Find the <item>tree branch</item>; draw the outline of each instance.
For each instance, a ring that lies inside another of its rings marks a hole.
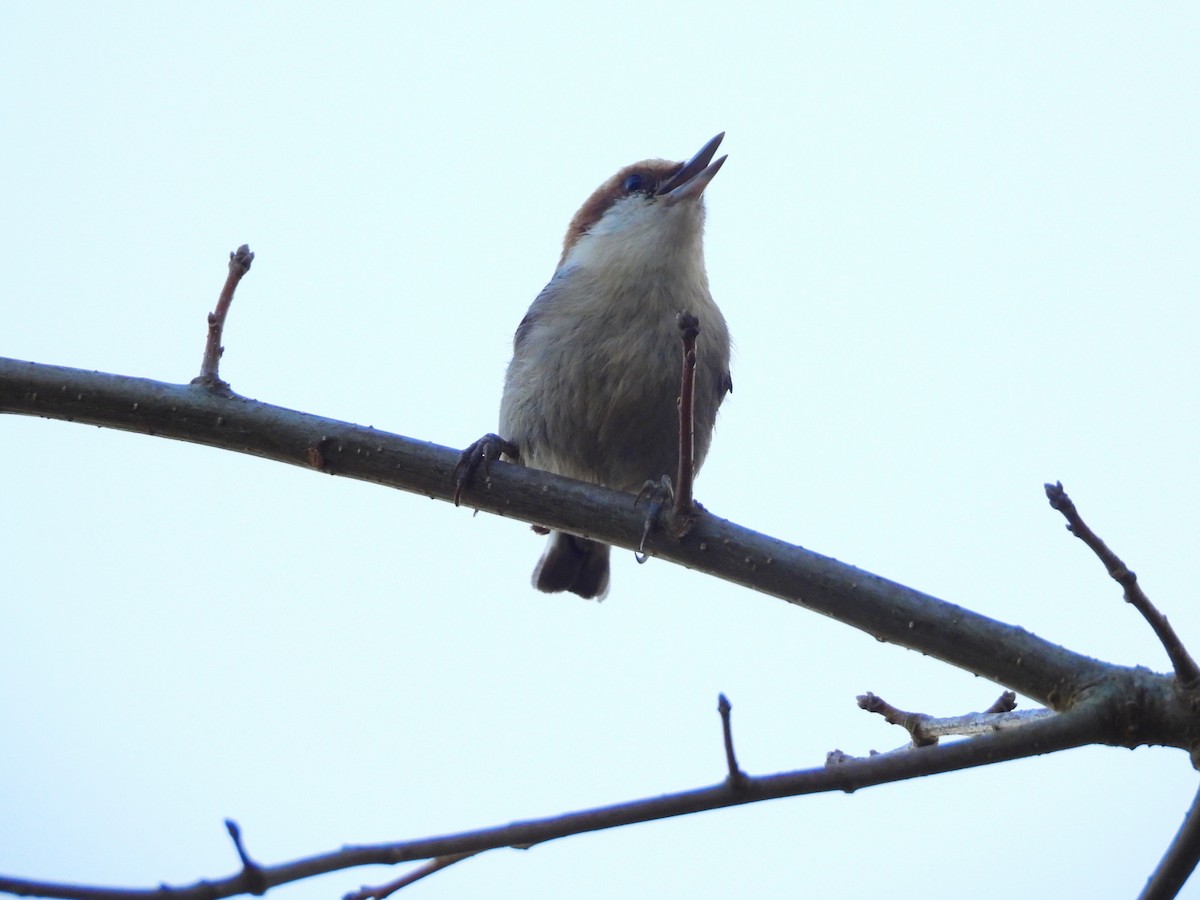
[[[139,889],[112,889],[0,877],[0,891],[12,894],[78,900],[219,900],[353,867],[431,859],[453,860],[485,850],[506,847],[526,848],[562,837],[773,799],[834,791],[852,792],[867,787],[1059,751],[1109,739],[1122,702],[1120,691],[1101,689],[1069,711],[1018,727],[951,743],[862,758],[850,758],[824,767],[762,776],[743,775],[709,787],[463,833],[388,844],[348,846],[329,853],[272,866],[258,866],[253,886],[248,883],[245,872],[224,879],[204,880],[188,886]]]
[[[1200,768],[1200,669],[1166,619],[1149,601],[1129,569],[1084,522],[1060,483],[1045,486],[1051,505],[1067,518],[1069,529],[1088,544],[1157,634],[1175,669],[1176,679],[1099,662],[1005,624],[709,515],[692,501],[693,399],[697,320],[680,313],[683,349],[679,406],[680,447],[674,515],[677,527],[651,531],[626,495],[519,466],[489,466],[498,453],[476,444],[465,453],[236,396],[218,374],[223,326],[237,286],[255,258],[246,244],[230,255],[228,275],[209,325],[200,375],[189,385],[176,385],[0,358],[0,412],[58,418],[205,444],[458,502],[463,496],[477,508],[588,537],[667,559],[828,615],[881,639],[908,647],[1005,684],[1052,708],[1014,714],[1015,697],[1008,691],[986,712],[944,719],[901,710],[870,693],[858,698],[861,706],[910,731],[911,746],[859,759],[833,750],[822,768],[755,777],[741,771],[734,752],[730,702],[719,695],[727,776],[712,787],[464,833],[382,845],[346,846],[336,852],[266,867],[249,856],[236,821],[224,822],[243,868],[236,875],[177,888],[121,889],[0,877],[0,892],[77,900],[218,900],[361,865],[431,860],[393,881],[347,894],[344,900],[382,900],[400,889],[477,853],[505,846],[525,848],[560,837],[776,798],[834,790],[843,791],[1098,743],[1131,746],[1155,742],[1187,749]],[[1200,794],[1142,896],[1148,900],[1174,897],[1200,861]],[[467,489],[477,463],[484,462],[481,485]],[[977,737],[939,744],[941,736],[964,734]]]
[[[683,538],[656,530],[647,541],[650,553],[823,613],[875,636],[944,660],[1037,699],[1060,712],[967,740],[857,759],[834,752],[825,768],[758,777],[742,774],[733,757],[728,705],[721,708],[730,775],[720,786],[462,834],[385,845],[353,847],[276,866],[262,866],[249,858],[235,825],[229,827],[244,868],[237,875],[180,888],[121,890],[0,878],[0,891],[24,895],[112,900],[153,897],[204,900],[265,891],[277,885],[352,866],[434,859],[393,884],[393,890],[470,854],[502,846],[526,847],[562,836],[786,796],[862,787],[1100,742],[1127,746],[1154,743],[1186,748],[1200,762],[1196,692],[1183,677],[1190,659],[1176,638],[1176,679],[1097,661],[1000,622],[699,511],[694,529]],[[474,488],[455,484],[453,473],[461,454],[443,447],[254,401],[201,383],[184,386],[0,358],[0,411],[68,420],[190,441],[450,500],[457,489],[477,508],[632,548],[641,540],[643,519],[628,495],[519,466],[497,463]],[[1146,895],[1169,897],[1196,865],[1195,834],[1199,830],[1193,809]],[[1137,581],[1124,569],[1122,582],[1132,593]]]
[[[698,510],[696,526],[682,539],[654,530],[645,549],[655,556],[737,583],[832,617],[881,640],[908,647],[997,682],[1054,709],[1065,710],[1086,687],[1120,672],[1132,672],[1065,649],[1026,631]],[[384,485],[449,501],[455,490],[453,475],[460,453],[447,448],[356,425],[270,405],[236,395],[222,396],[197,385],[179,385],[0,358],[0,411],[55,418],[198,443]],[[464,489],[463,499],[478,509],[590,537],[632,550],[639,545],[644,519],[629,495],[524,467],[495,462],[487,477]]]

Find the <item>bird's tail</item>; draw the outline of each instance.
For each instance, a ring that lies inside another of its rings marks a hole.
[[[536,588],[544,592],[570,591],[584,598],[602,600],[608,591],[610,550],[609,545],[561,532],[552,532],[548,546],[534,572],[532,581]]]

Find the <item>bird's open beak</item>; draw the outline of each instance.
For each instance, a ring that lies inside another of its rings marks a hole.
[[[667,206],[672,205],[682,200],[698,198],[724,163],[727,157],[723,156],[709,164],[724,136],[723,132],[710,140],[677,172],[659,186],[657,194],[662,197]]]

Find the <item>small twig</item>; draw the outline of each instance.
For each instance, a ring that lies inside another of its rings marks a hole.
[[[358,890],[345,894],[342,900],[383,900],[402,888],[407,886],[453,864],[476,855],[482,851],[473,851],[439,857],[415,869],[406,875],[385,884],[373,887],[363,886]]]
[[[927,714],[904,711],[888,703],[881,698],[869,692],[857,698],[858,705],[864,710],[881,715],[891,724],[902,726],[910,733],[913,748],[935,745],[941,737],[977,735],[1022,725],[1055,714],[1049,710],[1038,710],[1015,712],[1016,704],[1015,693],[1006,690],[985,712],[949,717],[935,717]]]
[[[635,552],[635,558],[639,564],[646,562],[645,544],[655,525],[664,519],[662,514],[670,502],[669,513],[665,518],[668,529],[678,538],[685,536],[693,529],[697,520],[694,498],[694,426],[696,343],[699,332],[698,318],[689,312],[679,311],[676,321],[681,333],[682,361],[680,391],[677,401],[679,422],[679,444],[677,476],[673,484],[668,474],[663,474],[660,481],[648,480],[637,494],[635,507],[645,495],[650,497],[650,504],[642,530],[641,540]]]
[[[681,386],[679,401],[679,465],[675,484],[674,513],[682,519],[694,513],[694,425],[696,346],[699,329],[698,317],[689,312],[680,312],[677,317],[677,324],[680,329],[683,349],[682,357]]]
[[[1193,686],[1200,682],[1200,668],[1190,655],[1164,615],[1153,605],[1138,583],[1136,575],[1085,523],[1060,482],[1045,485],[1046,494],[1051,506],[1063,514],[1068,523],[1067,529],[1086,544],[1106,567],[1109,575],[1123,587],[1125,600],[1135,607],[1152,628],[1166,651],[1178,680],[1183,686]]]
[[[254,257],[248,246],[243,244],[235,252],[231,252],[227,278],[218,299],[215,310],[208,315],[208,333],[200,373],[192,382],[223,391],[227,391],[229,387],[218,375],[219,363],[223,350],[221,342],[224,325],[237,286],[241,279],[249,270]]]
[[[728,772],[728,782],[731,787],[741,787],[746,783],[747,777],[738,765],[733,744],[731,721],[731,704],[725,695],[719,693],[718,710],[722,720],[723,736]]]
[[[225,819],[225,826],[234,844],[235,848],[243,867],[242,876],[246,881],[248,892],[259,896],[265,894],[269,887],[262,867],[251,858],[245,849],[239,825],[232,819]]]

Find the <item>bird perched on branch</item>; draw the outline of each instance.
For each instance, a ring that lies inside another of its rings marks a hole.
[[[703,256],[704,191],[727,157],[712,160],[724,134],[717,135],[686,163],[652,159],[626,166],[604,182],[586,201],[570,222],[556,272],[518,325],[501,401],[499,431],[489,455],[501,452],[512,462],[634,493],[676,471],[680,455],[681,344],[677,317],[682,311],[698,318],[699,336],[694,382],[694,470],[698,470],[709,447],[719,405],[732,387],[729,371],[731,341],[725,321],[710,294]],[[609,545],[562,532],[554,532],[533,576],[534,586],[545,592],[571,591],[585,598],[603,599],[609,584]],[[481,441],[465,453],[479,460]]]

